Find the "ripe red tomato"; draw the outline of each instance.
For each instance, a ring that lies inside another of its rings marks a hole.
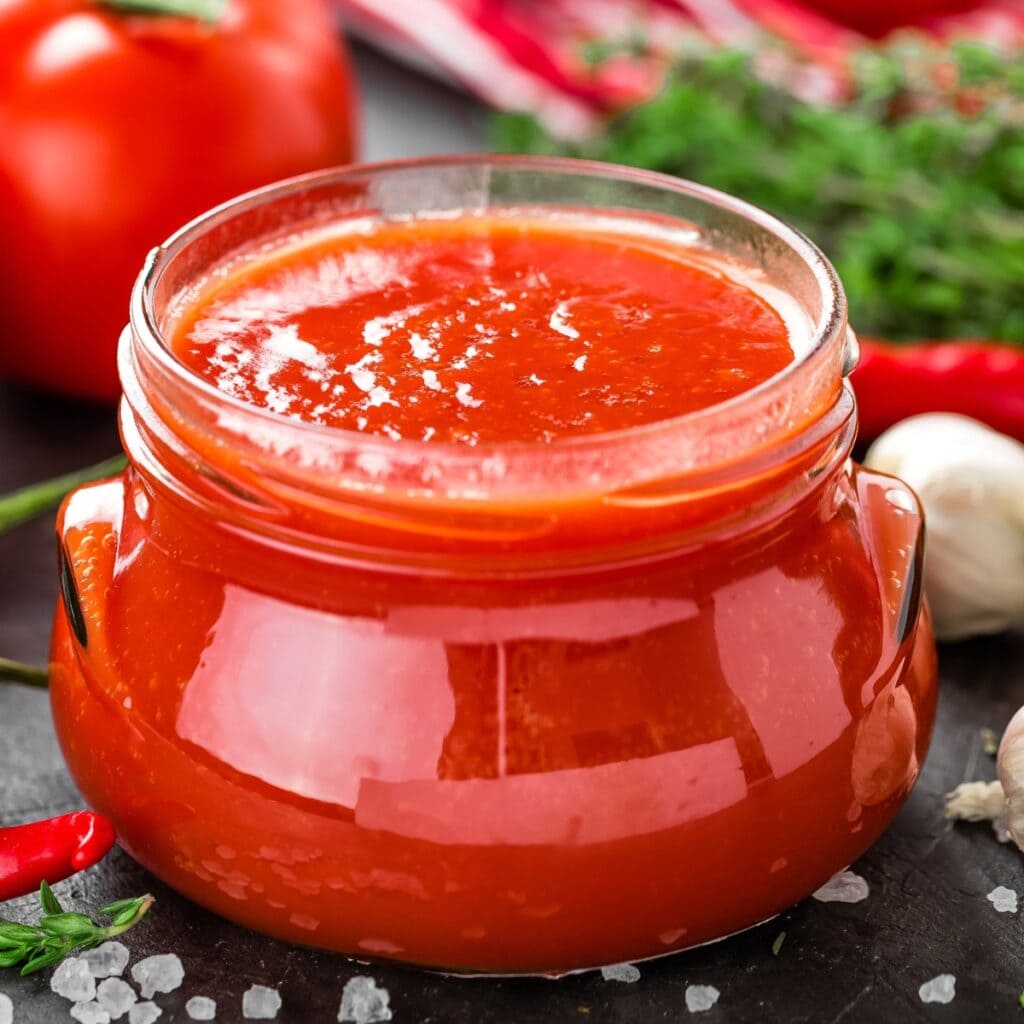
[[[115,342],[126,319],[131,285],[148,250],[193,216],[233,195],[287,176],[352,160],[354,141],[354,85],[336,26],[320,0],[226,0],[215,21],[172,15],[122,13],[112,0],[6,0],[0,3],[0,374],[80,396],[112,399],[119,391],[115,369]]]

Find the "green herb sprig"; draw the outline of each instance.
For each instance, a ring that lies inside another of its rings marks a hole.
[[[142,15],[189,17],[206,22],[215,22],[222,16],[227,5],[227,0],[101,0],[104,5],[122,13]]]
[[[949,47],[927,44],[919,38],[860,54],[852,61],[853,97],[847,105],[832,106],[796,99],[785,78],[780,85],[763,79],[763,55],[696,47],[680,56],[663,90],[653,100],[608,122],[597,136],[579,141],[557,141],[530,115],[502,115],[495,124],[495,148],[512,152],[559,153],[650,168],[689,178],[744,198],[779,215],[811,236],[835,263],[850,300],[851,320],[860,332],[891,338],[980,337],[1024,342],[1024,304],[1020,299],[1024,272],[1024,62],[968,41]]]
[[[0,683],[14,683],[44,689],[48,687],[48,670],[24,664],[5,658],[0,658]]]
[[[0,919],[0,968],[20,967],[20,975],[29,975],[56,964],[71,954],[91,949],[128,931],[145,918],[155,899],[148,895],[133,899],[119,900],[103,908],[98,913],[112,919],[108,925],[100,925],[84,914],[65,911],[45,881],[41,884],[39,896],[43,913],[36,924],[29,925]]]
[[[122,471],[127,464],[125,456],[121,454],[89,467],[46,481],[29,485],[14,492],[0,496],[0,535],[56,507],[70,491],[86,483],[112,476]],[[46,670],[0,657],[0,683],[13,683],[44,688],[48,685],[48,675]]]
[[[32,484],[13,492],[0,496],[0,535],[57,506],[69,492],[86,483],[115,475],[125,469],[126,461],[125,455],[117,455],[95,465],[42,482]]]

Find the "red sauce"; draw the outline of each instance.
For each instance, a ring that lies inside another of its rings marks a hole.
[[[349,232],[247,264],[206,290],[180,317],[171,345],[182,361],[226,393],[302,420],[399,438],[475,443],[542,440],[621,429],[662,420],[722,402],[765,381],[793,359],[784,320],[765,300],[696,253],[640,237],[527,221],[473,219],[450,222],[416,221],[380,228],[368,236]]]
[[[894,481],[850,468],[842,442],[783,458],[755,479],[725,474],[705,493],[669,477],[627,494],[598,488],[551,503],[541,493],[497,511],[474,533],[461,532],[467,507],[419,492],[396,510],[362,504],[363,494],[278,485],[216,433],[170,408],[182,456],[130,428],[125,435],[134,466],[123,478],[77,491],[63,509],[60,531],[85,630],[77,638],[63,610],[57,616],[50,686],[58,732],[77,783],[135,856],[175,888],[226,916],[283,938],[355,954],[484,971],[558,971],[668,953],[746,927],[798,901],[860,855],[895,815],[919,772],[934,716],[935,650],[912,583],[919,566],[920,518],[912,495]],[[687,249],[548,226],[466,222],[398,227],[264,255],[206,285],[178,315],[172,350],[224,391],[286,415],[375,434],[472,442],[557,438],[663,419],[731,397],[777,373],[793,357],[781,317],[746,287]],[[375,376],[367,391],[350,368],[361,362]],[[338,538],[374,554],[337,556]],[[149,414],[137,403],[128,426]]]

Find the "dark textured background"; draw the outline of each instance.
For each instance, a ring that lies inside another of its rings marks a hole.
[[[1024,632],[946,647],[941,652],[942,685],[936,734],[920,781],[899,819],[871,852],[853,867],[870,882],[871,896],[856,906],[810,901],[743,935],[703,949],[642,965],[640,982],[625,985],[590,974],[562,980],[459,980],[388,966],[366,966],[268,940],[216,918],[173,894],[118,850],[100,867],[58,887],[58,893],[93,909],[116,898],[152,891],[158,900],[151,922],[128,936],[134,959],[155,952],[178,952],[186,966],[186,980],[179,992],[157,998],[164,1011],[161,1022],[186,1021],[185,1001],[198,993],[218,999],[218,1022],[241,1022],[241,993],[254,982],[279,988],[285,1003],[277,1019],[288,1024],[336,1020],[343,985],[354,973],[372,973],[391,993],[395,1023],[464,1022],[523,1024],[578,1021],[593,1024],[686,1020],[684,993],[687,984],[711,984],[722,992],[717,1007],[695,1019],[712,1022],[998,1021],[1019,1019],[1018,995],[1024,988],[1024,939],[1020,914],[997,914],[985,895],[1000,884],[1024,893],[1024,862],[1015,848],[998,845],[987,825],[951,827],[943,818],[942,795],[963,779],[994,777],[994,762],[981,751],[980,728],[1000,729],[1024,699]],[[118,449],[113,413],[0,388],[0,492],[97,461]],[[470,102],[360,53],[368,109],[366,157],[374,158],[480,147],[479,113]],[[44,693],[0,685],[0,826],[71,810],[80,804],[55,742]],[[52,521],[49,516],[0,538],[0,654],[44,664],[55,586]],[[69,1004],[51,994],[45,976],[26,979],[3,971],[0,988],[15,1000],[15,1024],[67,1021]],[[957,976],[957,995],[951,1005],[922,1005],[917,987],[941,972]],[[4,906],[5,915],[32,911],[33,898]],[[787,933],[778,957],[770,949],[781,930]]]

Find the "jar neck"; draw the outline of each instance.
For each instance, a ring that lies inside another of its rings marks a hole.
[[[705,541],[708,535],[748,528],[805,497],[846,458],[853,436],[853,399],[843,384],[852,346],[842,288],[824,256],[808,240],[763,211],[695,184],[633,168],[558,159],[479,155],[336,169],[272,185],[203,215],[151,253],[132,293],[131,324],[122,339],[119,357],[123,388],[122,427],[128,454],[151,488],[205,521],[259,543],[282,545],[312,556],[417,565],[425,572],[463,566],[518,572],[553,563],[590,565]],[[175,316],[215,274],[313,231],[333,230],[351,219],[377,224],[410,217],[449,218],[467,213],[599,218],[629,231],[651,231],[739,266],[758,288],[792,306],[805,330],[792,362],[773,378],[725,402],[673,419],[620,431],[531,443],[478,446],[391,439],[291,420],[224,393],[180,364],[164,340]]]
[[[151,361],[131,331],[125,331],[120,356],[125,395],[121,410],[122,434],[129,459],[153,492],[193,520],[252,544],[290,549],[299,557],[410,568],[423,572],[523,572],[629,561],[724,540],[780,520],[829,484],[850,454],[856,430],[854,401],[835,364],[804,384],[818,387],[818,411],[793,430],[740,417],[729,432],[734,449],[722,458],[699,460],[700,446],[718,451],[722,434],[703,438],[701,432],[722,421],[714,416],[707,426],[679,421],[675,432],[631,432],[606,438],[599,447],[514,446],[485,453],[469,450],[462,468],[478,468],[477,488],[449,489],[425,484],[449,467],[432,465],[430,442],[423,443],[421,461],[382,466],[379,438],[353,450],[324,447],[322,432],[312,432],[306,445],[301,424],[288,423],[284,438],[261,432],[194,390],[185,374],[169,378]],[[508,478],[536,461],[550,474],[548,460],[565,465],[565,476],[584,480],[580,487],[543,491]],[[768,389],[764,400],[778,410],[787,398]],[[397,470],[406,474],[406,486],[396,481]],[[505,487],[487,487],[492,476]]]

